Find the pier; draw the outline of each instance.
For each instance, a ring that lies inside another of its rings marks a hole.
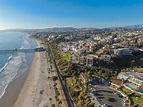
[[[47,50],[42,47],[39,48],[31,49],[16,49],[18,48],[11,50],[0,50],[0,53],[11,53],[20,52],[27,53],[40,52]]]

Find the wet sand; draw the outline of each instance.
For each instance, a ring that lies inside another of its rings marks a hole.
[[[3,97],[0,101],[0,107],[48,107],[46,106],[51,107],[52,104],[55,104],[55,107],[58,107],[59,105],[55,98],[56,94],[55,95],[54,82],[52,78],[53,76],[57,76],[57,71],[56,73],[54,65],[48,61],[47,63],[47,58],[45,52],[36,52],[32,63],[29,70],[26,72],[25,72],[19,77],[12,82],[11,85],[9,85],[4,96]],[[60,83],[59,80],[56,82],[60,93],[59,99],[63,102],[62,103],[60,106],[64,107],[68,107],[67,104],[67,102]],[[40,42],[36,40],[37,44],[38,42],[38,47],[42,47],[41,46]],[[49,70],[51,66],[52,66],[51,70]],[[53,100],[48,100],[51,99]],[[52,72],[53,71],[55,72]]]
[[[35,59],[37,55],[35,52],[34,58],[33,60],[31,65],[29,69],[22,74],[11,82],[6,89],[4,94],[0,100],[0,107],[13,107],[16,101],[21,90],[22,89],[26,79],[27,79],[28,74],[29,75],[31,67],[35,62],[35,60],[34,59]],[[37,44],[37,47],[40,47],[40,43],[37,41],[36,40]]]

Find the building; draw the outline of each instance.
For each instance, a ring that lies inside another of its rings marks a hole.
[[[134,72],[122,72],[118,74],[118,78],[121,79],[126,80],[130,83],[138,87],[139,87],[143,86],[143,74],[138,73]]]
[[[122,73],[119,73],[117,78],[121,79],[122,80],[127,80],[129,76],[129,74],[125,72],[120,72]]]
[[[74,63],[79,63],[79,58],[78,54],[72,54],[71,57],[71,62]]]
[[[89,66],[93,66],[94,60],[94,56],[92,55],[89,55],[85,56],[81,56],[79,59],[79,63],[83,65]]]
[[[116,88],[120,88],[122,86],[123,82],[121,79],[118,79],[114,77],[113,76],[110,80],[111,84],[112,87]]]
[[[93,66],[94,56],[92,55],[88,55],[86,58],[86,65],[89,66]]]
[[[114,49],[114,55],[120,56],[123,55],[132,55],[133,50],[132,50],[125,48],[121,48],[119,49]]]
[[[79,59],[80,64],[85,65],[86,65],[86,56],[81,56]]]
[[[111,60],[111,56],[109,55],[101,55],[101,58],[102,60],[110,62]]]

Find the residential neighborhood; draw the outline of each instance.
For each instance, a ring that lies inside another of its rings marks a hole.
[[[121,107],[140,106],[143,102],[142,98],[143,96],[143,29],[123,29],[117,28],[119,29],[112,29],[104,30],[106,29],[96,30],[85,30],[61,32],[40,32],[33,34],[33,36],[41,39],[41,40],[49,42],[52,46],[56,61],[62,75],[66,80],[67,88],[71,97],[72,97],[74,103],[77,107],[85,104],[86,105],[93,107],[93,105],[96,107],[100,106],[104,107],[108,106],[115,107]],[[86,102],[79,102],[82,97],[90,99]]]
[[[143,6],[143,0],[0,0],[0,107],[143,107],[143,12],[142,14]]]

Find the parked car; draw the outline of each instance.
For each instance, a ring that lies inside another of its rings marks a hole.
[[[123,106],[128,106],[128,104],[127,103],[123,103]]]
[[[118,92],[114,93],[117,95],[120,95],[120,93]]]
[[[96,89],[95,89],[90,90],[94,93],[95,91],[96,93]]]
[[[100,107],[109,107],[108,104],[104,104]]]

